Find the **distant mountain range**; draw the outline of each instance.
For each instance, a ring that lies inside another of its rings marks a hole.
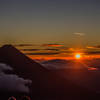
[[[50,70],[55,70],[60,69],[58,70],[65,69],[69,69],[73,70],[71,69],[76,70],[74,69],[78,70],[76,69],[81,70],[88,70],[88,68],[85,64],[80,62],[80,61],[75,60],[74,62],[74,60],[70,60],[58,59],[52,59],[54,60],[50,60],[41,62],[42,65],[46,68]]]
[[[0,48],[0,63],[4,63],[11,66],[14,70],[15,73],[21,77],[32,80],[32,86],[30,88],[30,94],[29,94],[32,98],[32,100],[95,100],[95,98],[99,97],[100,94],[83,87],[74,83],[66,77],[62,77],[63,72],[53,71],[46,69],[45,67],[29,58],[18,50],[13,46],[11,45],[4,45],[4,46]],[[4,100],[3,97],[2,100]]]

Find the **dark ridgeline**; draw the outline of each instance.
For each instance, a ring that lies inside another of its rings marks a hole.
[[[38,75],[38,77],[42,75],[42,73],[45,73],[46,71],[46,69],[42,66],[34,61],[30,59],[18,50],[11,45],[6,45],[0,48],[0,62],[3,62],[13,67],[13,68],[17,74],[26,78],[29,76],[31,78],[32,77],[33,79],[33,76],[37,77]],[[34,74],[33,72],[34,70]]]
[[[63,78],[61,74],[63,74],[63,72],[61,73],[54,71],[50,71],[46,69],[41,65],[37,63],[31,59],[26,56],[14,47],[11,45],[6,45],[0,48],[0,62],[5,63],[9,65],[13,68],[15,73],[21,77],[32,80],[32,86],[30,88],[31,92],[27,95],[31,95],[32,96],[32,100],[93,100],[98,97],[100,98],[95,92],[91,91],[80,86],[78,86],[70,81],[66,78]],[[6,94],[4,92],[4,95],[11,95],[10,93]],[[0,93],[0,97],[1,96],[0,100],[2,97]],[[15,95],[17,95],[16,93]],[[4,100],[3,98],[2,100]]]

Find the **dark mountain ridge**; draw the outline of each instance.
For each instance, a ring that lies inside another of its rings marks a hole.
[[[28,73],[30,76],[31,73],[35,75],[40,76],[48,70],[46,69],[41,65],[38,63],[37,63],[23,54],[21,52],[11,45],[6,45],[0,48],[0,62],[5,63],[13,67],[16,73],[22,76],[27,78]]]

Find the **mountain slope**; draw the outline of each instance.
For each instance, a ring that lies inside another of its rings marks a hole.
[[[47,71],[43,66],[37,63],[26,56],[14,47],[11,45],[6,45],[0,48],[0,62],[6,63],[7,64],[13,67],[16,73],[22,76],[27,78],[28,77],[29,79],[29,75],[31,79],[30,73],[31,74],[37,76],[41,76],[43,74]],[[33,76],[32,77],[33,79]]]

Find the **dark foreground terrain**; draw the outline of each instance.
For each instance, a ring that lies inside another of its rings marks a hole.
[[[19,100],[22,95],[28,95],[30,96],[32,100],[99,100],[100,98],[100,94],[99,90],[96,89],[100,88],[98,82],[99,81],[98,72],[96,73],[89,72],[89,71],[85,69],[83,70],[58,70],[56,71],[48,70],[41,65],[34,61],[29,58],[23,54],[18,50],[12,46],[10,45],[6,45],[0,48],[0,63],[4,63],[11,66],[14,70],[14,73],[18,75],[23,78],[32,80],[32,84],[33,85],[29,86],[30,90],[30,93],[26,94],[27,93],[17,93],[7,92],[0,91],[0,100],[8,100],[9,96],[14,96]],[[98,88],[96,87],[93,83],[96,82],[95,84],[99,87]],[[95,80],[91,80],[91,79],[93,76]]]

